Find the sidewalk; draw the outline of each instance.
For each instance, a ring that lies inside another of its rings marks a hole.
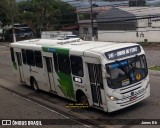
[[[11,42],[0,42],[0,45],[7,46],[9,46],[10,43],[13,43]]]
[[[34,123],[41,127],[46,128],[52,127],[57,128],[72,128],[76,127],[80,128],[82,127],[84,128],[84,126],[76,125],[43,125],[43,122],[48,121],[48,120],[53,122],[56,119],[62,119],[66,120],[68,118],[55,111],[38,104],[34,102],[19,96],[15,94],[0,88],[0,111],[0,124],[5,124],[6,122],[1,120],[9,120],[10,123],[11,121],[12,126],[7,126],[7,128],[19,127],[21,126],[26,124],[27,126],[25,127],[35,127],[35,125],[33,126],[28,126],[28,120],[31,124],[35,124]],[[20,120],[21,120],[19,123],[17,122]],[[37,121],[36,123],[32,121]],[[16,125],[16,124],[20,124],[21,125]],[[42,119],[47,119],[45,120]],[[14,123],[14,127],[13,125]],[[2,125],[1,127],[3,127]],[[5,125],[4,127],[6,127]],[[52,120],[49,120],[50,119]],[[14,121],[15,120],[17,121]],[[24,122],[21,122],[22,121]]]

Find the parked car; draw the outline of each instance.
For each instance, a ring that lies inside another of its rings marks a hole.
[[[34,34],[32,30],[28,27],[14,27],[15,37],[16,35],[16,40],[18,41],[26,39],[30,39],[34,37]],[[11,27],[8,31],[7,29],[4,35],[5,41],[9,41],[12,42],[13,40],[13,30]]]
[[[76,38],[80,38],[76,35],[66,35],[65,38],[67,39]]]

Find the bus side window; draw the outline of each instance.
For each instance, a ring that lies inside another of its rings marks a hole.
[[[14,63],[15,62],[14,51],[14,49],[12,48],[10,48],[11,55],[11,59]]]
[[[55,53],[53,53],[53,57],[54,61],[55,71],[58,72],[58,61],[57,54]]]
[[[26,50],[27,64],[31,66],[35,66],[35,58],[33,50]]]
[[[26,64],[27,62],[26,54],[26,50],[22,49],[22,52],[23,64]]]
[[[71,72],[70,65],[69,56],[68,55],[58,54],[58,58],[59,68],[60,72],[62,72],[66,74],[70,74]]]
[[[52,62],[49,57],[46,57],[46,60],[47,70],[50,74],[51,73],[53,72],[53,68],[51,67],[52,63]]]
[[[34,52],[35,56],[36,67],[43,68],[42,60],[42,56],[40,51],[36,51]]]
[[[77,56],[70,56],[71,64],[72,74],[78,76],[83,77],[84,74],[83,69],[83,62],[81,57]]]

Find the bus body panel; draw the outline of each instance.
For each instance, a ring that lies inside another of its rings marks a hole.
[[[12,61],[14,71],[18,77],[20,82],[26,83],[27,85],[31,85],[31,78],[33,77],[36,81],[38,85],[39,89],[49,92],[53,92],[58,95],[65,98],[75,101],[77,100],[77,94],[79,91],[83,92],[86,96],[88,100],[89,106],[91,106],[102,110],[106,112],[111,112],[127,107],[140,101],[146,98],[150,95],[150,91],[149,78],[148,76],[144,79],[140,81],[122,88],[112,89],[109,85],[107,79],[107,74],[105,65],[119,61],[121,61],[138,56],[145,55],[144,50],[140,47],[141,52],[128,56],[110,60],[106,58],[105,52],[111,52],[115,49],[124,49],[129,47],[138,46],[137,44],[118,44],[109,42],[108,44],[103,42],[97,42],[97,44],[94,42],[92,46],[90,42],[86,41],[74,42],[70,42],[64,43],[60,41],[56,41],[48,40],[32,40],[30,41],[25,41],[9,44],[14,49],[14,53],[15,61]],[[42,61],[43,67],[39,67],[25,64],[23,62],[22,49],[28,50],[39,51],[41,52]],[[83,66],[83,76],[79,76],[73,73],[71,61],[71,56],[82,58]],[[60,69],[59,65],[61,60],[60,58],[65,58],[63,57],[69,58],[69,66],[67,62],[63,64],[64,68]],[[70,68],[70,73],[65,73],[61,70],[65,69]],[[141,93],[140,97],[142,98],[138,99],[139,94],[137,93]],[[134,96],[137,92],[136,99],[134,99]],[[20,61],[23,63],[20,66]],[[58,70],[57,67],[57,62],[58,64]]]
[[[104,87],[102,75],[102,70],[99,58],[87,57],[83,56],[85,57],[83,57],[85,65],[85,70],[86,68],[85,74],[87,74],[85,78],[86,78],[87,88],[89,97],[90,99],[88,100],[93,102],[88,102],[91,104],[89,105],[97,108],[102,109],[104,110],[106,106],[106,102],[105,95]],[[99,81],[100,75],[102,79],[100,80]],[[101,75],[99,74],[100,72],[101,74]]]
[[[16,57],[15,61],[16,59],[17,69],[17,74],[19,74],[19,80],[20,82],[24,82],[25,80],[24,72],[25,74],[24,69],[22,62],[22,57],[20,49],[15,49],[15,57],[16,55],[15,59]]]
[[[138,98],[134,101],[130,101],[129,99],[127,100],[128,104],[124,105],[117,104],[117,101],[113,101],[109,100],[107,101],[108,107],[108,112],[112,112],[125,108],[135,104],[149,97],[150,95],[150,83],[145,91],[144,95],[139,98]]]

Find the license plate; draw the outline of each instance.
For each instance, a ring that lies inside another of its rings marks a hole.
[[[130,101],[133,101],[137,99],[137,98],[138,97],[134,96],[130,98]]]

